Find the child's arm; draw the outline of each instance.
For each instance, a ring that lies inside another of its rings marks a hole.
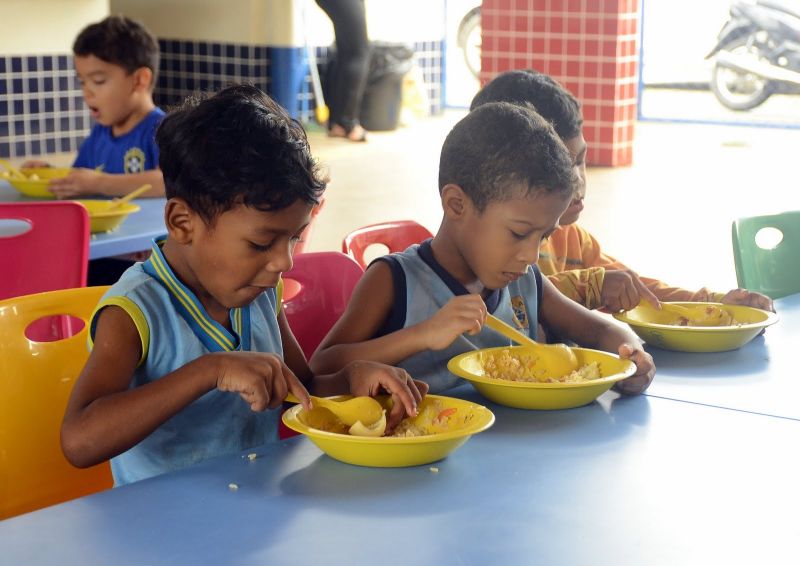
[[[139,387],[130,388],[131,378],[141,355],[140,337],[133,322],[123,309],[111,305],[99,313],[94,347],[86,365],[76,383],[67,406],[61,429],[62,451],[74,466],[86,467],[102,462],[131,448],[192,402],[213,389],[238,393],[256,411],[278,407],[289,390],[307,407],[311,406],[305,388],[279,357],[269,354],[246,352],[230,352],[205,355],[154,381]]]
[[[486,315],[486,307],[479,295],[465,295],[454,298],[431,318],[423,322],[377,338],[373,338],[388,317],[395,295],[390,267],[383,262],[376,262],[366,272],[355,288],[346,311],[322,342],[310,361],[312,371],[320,373],[330,373],[338,370],[348,363],[357,360],[369,360],[389,364],[395,364],[419,352],[430,349],[436,350],[446,348],[459,336],[464,333],[474,334],[480,331]]]
[[[767,296],[760,293],[749,291],[746,289],[738,288],[730,291],[722,296],[720,300],[723,304],[728,304],[749,306],[768,311],[775,312],[774,305],[772,299]]]
[[[618,324],[607,316],[589,310],[561,294],[547,279],[543,277],[543,296],[539,314],[541,321],[558,335],[575,342],[579,345],[618,354],[624,358],[628,358],[636,364],[637,370],[634,375],[617,384],[616,389],[625,394],[637,394],[642,392],[648,387],[654,376],[655,368],[652,357],[642,349],[640,340],[632,331]]]
[[[163,197],[165,193],[163,177],[161,170],[157,169],[150,170],[139,173],[123,174],[111,174],[87,168],[74,168],[67,176],[51,180],[48,186],[49,190],[55,194],[57,198],[72,198],[85,195],[102,195],[118,197],[122,196],[145,184],[151,184],[152,188],[142,196],[147,197]]]

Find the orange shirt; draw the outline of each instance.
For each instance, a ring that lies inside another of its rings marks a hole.
[[[602,307],[601,293],[606,269],[615,270],[631,270],[616,259],[601,251],[599,243],[589,232],[575,224],[559,226],[547,241],[543,242],[537,264],[544,275],[565,295],[591,309]],[[712,292],[705,288],[695,292],[670,286],[658,280],[639,276],[641,280],[661,301],[720,301],[724,294]]]

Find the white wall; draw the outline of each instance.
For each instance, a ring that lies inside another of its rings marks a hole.
[[[74,39],[85,26],[106,17],[109,13],[109,0],[0,0],[0,19],[3,23],[0,33],[0,55],[25,55],[63,53],[70,53]]]
[[[280,46],[302,46],[306,37],[312,45],[329,45],[333,40],[333,29],[329,19],[313,0],[180,0],[110,0],[111,12],[124,14],[141,21],[158,37],[173,39],[198,40]],[[410,42],[443,38],[444,31],[444,0],[366,0],[369,36],[374,40]]]
[[[711,64],[703,58],[715,45],[717,34],[727,19],[731,0],[644,0],[643,52],[644,56],[643,77],[644,84],[661,83],[702,82],[709,80]]]

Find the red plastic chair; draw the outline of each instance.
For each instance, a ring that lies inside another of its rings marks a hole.
[[[0,300],[31,294],[62,289],[85,287],[87,279],[90,233],[90,222],[86,208],[73,201],[53,201],[49,202],[26,202],[0,203],[0,266],[3,275],[0,279]],[[30,337],[41,341],[54,340],[73,335],[72,320],[67,317],[53,317],[40,319],[27,331]]]
[[[282,275],[285,282],[294,281],[299,288],[292,297],[286,297],[283,302],[283,307],[292,331],[307,358],[311,356],[330,329],[344,312],[355,285],[363,274],[361,267],[351,258],[338,252],[310,252],[293,257],[293,268]]]
[[[60,289],[82,287],[86,285],[89,254],[90,226],[87,210],[78,203],[69,201],[27,202],[0,203],[0,255],[3,275],[0,279],[0,299]]]
[[[321,211],[325,203],[324,197],[323,196],[318,205],[317,205],[312,209],[310,221],[308,225],[303,232],[300,239],[295,246],[294,251],[294,255],[305,253],[308,244],[311,238],[315,224],[317,220],[317,217]]]
[[[342,251],[356,260],[362,268],[366,269],[368,263],[365,259],[365,253],[371,245],[382,245],[388,248],[388,253],[403,251],[410,245],[421,242],[433,236],[425,227],[412,220],[402,220],[368,225],[353,231],[344,237],[342,244]]]
[[[362,268],[350,257],[338,252],[310,252],[293,257],[293,269],[283,274],[284,290],[292,289],[292,296],[284,295],[283,308],[292,331],[307,358],[311,356],[327,333],[344,312],[355,285],[363,274]],[[279,438],[287,438],[297,434],[279,422]]]

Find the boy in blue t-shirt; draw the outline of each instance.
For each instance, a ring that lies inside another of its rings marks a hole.
[[[577,345],[608,351],[632,360],[637,365],[636,374],[616,384],[617,390],[630,395],[646,390],[656,372],[651,356],[644,351],[638,338],[631,331],[564,297],[536,267],[541,242],[553,232],[571,200],[577,180],[569,153],[551,126],[532,109],[506,103],[490,103],[477,108],[455,125],[445,140],[440,157],[439,188],[444,215],[436,237],[398,254],[393,254],[373,263],[355,288],[347,310],[311,358],[311,368],[318,372],[331,372],[358,358],[398,365],[429,385],[432,392],[443,391],[460,383],[447,369],[447,360],[460,353],[485,347],[510,345],[509,340],[483,325],[488,311],[536,340],[539,321]]]
[[[290,391],[309,408],[308,388],[322,396],[349,392],[365,396],[386,390],[396,399],[388,420],[395,424],[407,414],[413,414],[427,388],[414,382],[405,371],[372,362],[355,362],[330,375],[313,376],[281,308],[279,285],[282,273],[291,268],[293,250],[325,188],[303,130],[273,101],[253,86],[232,86],[205,100],[189,100],[185,107],[167,116],[156,134],[168,198],[165,209],[166,237],[156,242],[150,260],[132,266],[102,298],[89,327],[94,348],[71,394],[62,425],[62,445],[65,456],[76,466],[85,467],[110,459],[117,485],[181,468],[214,456],[238,452],[276,439],[280,405]]]
[[[73,45],[74,62],[85,100],[95,123],[88,138],[82,143],[70,174],[63,178],[51,180],[49,188],[59,198],[73,198],[85,195],[121,196],[147,183],[153,186],[144,196],[164,196],[163,178],[158,167],[158,149],[155,142],[155,132],[165,113],[154,105],[152,94],[158,65],[159,49],[154,37],[140,24],[123,16],[110,16],[101,21],[90,25],[80,32]],[[48,166],[44,161],[28,161],[22,167]]]

